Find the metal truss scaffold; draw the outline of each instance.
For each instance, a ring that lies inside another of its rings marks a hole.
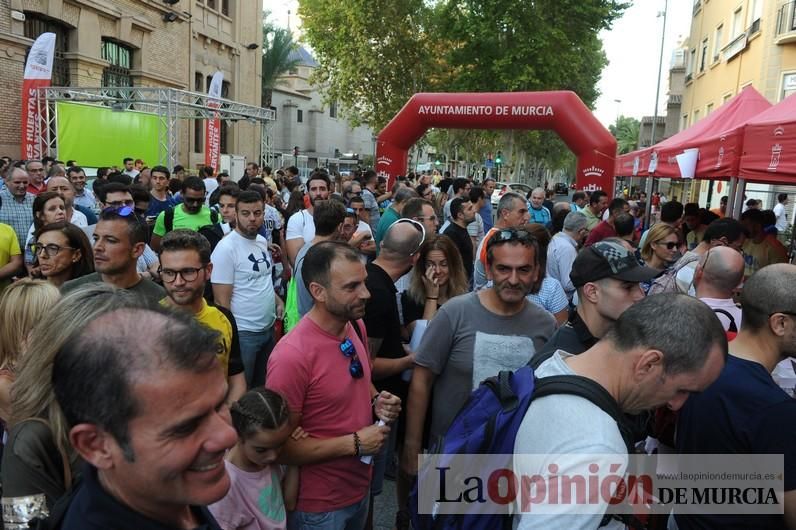
[[[159,164],[174,167],[178,162],[178,125],[181,120],[204,120],[216,117],[229,123],[243,121],[260,125],[260,162],[272,159],[271,123],[276,119],[275,110],[245,104],[222,98],[212,100],[221,104],[217,107],[209,105],[211,98],[206,94],[170,88],[144,87],[46,87],[38,89],[36,95],[39,114],[46,122],[40,140],[41,152],[57,158],[58,151],[56,102],[68,102],[90,104],[107,107],[116,112],[133,111],[146,112],[156,115],[161,123],[158,129]]]

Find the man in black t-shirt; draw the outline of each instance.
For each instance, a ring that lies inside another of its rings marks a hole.
[[[401,326],[395,282],[412,268],[425,238],[425,229],[419,222],[409,219],[399,219],[388,228],[382,240],[379,256],[367,266],[366,286],[370,294],[365,311],[364,321],[366,325],[369,347],[373,359],[372,374],[375,387],[380,391],[385,390],[405,401],[408,389],[408,379],[401,378],[404,372],[413,367],[414,354],[404,347],[401,337]],[[385,468],[385,460],[391,458],[396,441],[402,439],[404,413],[402,413],[397,426],[393,430],[384,451],[376,457],[371,487],[373,496],[380,494]]]
[[[742,312],[741,330],[735,339],[729,343],[729,352],[724,369],[718,379],[703,392],[691,396],[680,411],[677,424],[676,447],[678,452],[690,454],[784,454],[784,515],[688,515],[675,513],[676,525],[682,530],[709,528],[793,528],[796,524],[796,400],[777,385],[771,374],[778,363],[796,355],[796,292],[793,287],[796,281],[796,265],[778,264],[762,268],[746,282],[741,296]]]
[[[450,211],[451,213],[451,223],[442,234],[449,237],[454,243],[460,252],[465,270],[468,275],[468,282],[472,283],[474,256],[474,250],[472,240],[467,230],[467,225],[474,221],[476,212],[474,204],[467,199],[456,197],[451,203]]]

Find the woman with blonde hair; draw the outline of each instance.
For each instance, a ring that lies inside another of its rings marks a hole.
[[[30,331],[56,303],[60,297],[58,289],[48,282],[26,278],[16,282],[5,289],[0,300],[0,330],[0,420],[6,422],[10,419],[11,407],[11,387],[15,377],[17,361]]]
[[[647,266],[663,271],[671,265],[676,259],[678,252],[678,234],[677,230],[669,225],[662,223],[656,223],[649,231],[640,253],[642,258]]]
[[[409,287],[401,296],[403,320],[410,336],[417,320],[430,320],[436,313],[440,306],[453,297],[466,293],[469,289],[466,272],[459,252],[451,239],[443,235],[432,234],[428,236],[418,251],[419,258],[414,266]]]
[[[119,307],[142,305],[134,294],[103,283],[86,285],[65,296],[52,307],[31,330],[23,353],[18,364],[17,377],[11,389],[11,428],[2,458],[1,474],[3,487],[2,510],[5,528],[26,528],[28,521],[50,512],[56,500],[71,489],[79,465],[78,458],[69,441],[69,429],[54,396],[51,383],[53,360],[63,345],[97,317]]]

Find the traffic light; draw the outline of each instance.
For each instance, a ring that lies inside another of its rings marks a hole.
[[[497,151],[495,162],[497,164],[502,164],[502,151]]]
[[[438,157],[435,161],[435,165],[438,166],[442,165],[441,164],[441,162],[439,158]]]

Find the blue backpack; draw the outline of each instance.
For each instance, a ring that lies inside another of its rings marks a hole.
[[[626,425],[625,416],[612,396],[601,386],[592,380],[581,376],[567,375],[538,378],[534,377],[534,369],[556,352],[551,352],[533,359],[530,365],[513,372],[503,371],[481,383],[453,420],[444,438],[434,452],[441,455],[439,463],[418,470],[418,477],[409,498],[409,508],[414,530],[476,529],[495,530],[512,529],[512,516],[505,514],[418,514],[419,498],[418,485],[446,463],[446,455],[469,454],[513,454],[516,436],[527,410],[533,399],[554,394],[568,394],[583,397],[598,406],[616,421],[630,452],[633,446],[631,429]]]

